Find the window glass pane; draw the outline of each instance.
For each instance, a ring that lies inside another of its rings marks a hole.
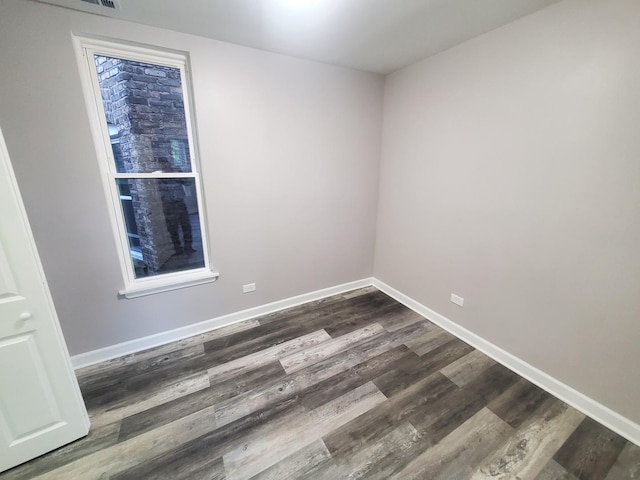
[[[131,259],[134,267],[135,277],[139,278],[204,267],[204,257],[194,178],[165,178],[161,179],[116,179],[128,238]]]
[[[181,76],[179,68],[149,64],[106,56],[94,55],[99,85],[114,156],[116,171],[120,173],[149,173],[158,171],[171,172],[192,172]]]

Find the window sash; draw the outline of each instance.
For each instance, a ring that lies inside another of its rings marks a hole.
[[[112,177],[116,179],[151,179],[174,178],[195,178],[199,176],[199,173],[185,172],[160,172],[156,173],[155,172],[151,173],[113,173]]]
[[[193,125],[192,102],[188,64],[188,57],[184,54],[113,43],[106,41],[74,37],[88,109],[93,134],[106,193],[111,206],[110,211],[112,224],[119,252],[119,258],[125,286],[120,292],[123,296],[131,297],[168,290],[215,280],[219,274],[213,272],[210,265],[207,230],[205,221],[206,215]],[[116,165],[107,124],[94,57],[99,55],[180,69],[181,85],[185,115],[191,172],[120,173],[116,171]],[[116,185],[118,179],[162,179],[165,178],[187,178],[194,179],[204,258],[204,267],[137,278],[135,277],[134,264],[130,254],[129,239],[121,204],[120,193]]]

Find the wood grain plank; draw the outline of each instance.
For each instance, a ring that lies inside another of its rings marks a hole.
[[[477,375],[497,363],[494,360],[477,350],[474,350],[463,357],[442,368],[441,372],[457,385],[461,388],[477,377]]]
[[[334,312],[320,310],[286,320],[268,323],[255,328],[250,332],[242,332],[205,344],[205,349],[213,363],[211,367],[260,351],[314,331],[324,329],[333,337],[333,332],[326,330],[329,326],[334,329],[346,322],[353,322],[357,323],[362,319],[370,319],[374,313],[382,316],[380,304],[387,307],[398,308],[394,302],[387,297],[370,302],[366,302],[362,305],[351,305],[347,301],[340,311]],[[358,302],[367,295],[351,301]]]
[[[418,415],[413,415],[407,420],[422,434],[428,435],[431,440],[436,443],[461,425],[517,381],[519,377],[504,367],[498,364],[488,369],[464,387],[454,390],[432,404],[429,409]]]
[[[387,372],[376,379],[375,382],[379,389],[388,397],[407,388],[418,381],[428,376],[473,350],[473,347],[457,339],[455,339],[421,356],[415,354],[404,364],[395,368],[390,368]]]
[[[205,342],[214,340],[220,338],[242,331],[249,330],[259,325],[258,319],[252,319],[224,326],[199,334],[152,348],[119,357],[103,362],[98,363],[79,369],[75,371],[81,385],[92,376],[104,377],[102,376],[119,376],[121,372],[114,372],[114,371],[133,364],[138,364],[157,357],[193,347],[198,345],[202,346]]]
[[[345,335],[353,331],[363,327],[396,312],[403,311],[406,307],[392,301],[380,307],[372,310],[363,314],[351,315],[336,321],[335,320],[325,327],[326,330],[333,338]]]
[[[216,416],[219,424],[223,425],[269,405],[270,403],[283,400],[299,394],[305,390],[333,376],[346,371],[366,361],[401,345],[414,328],[420,328],[412,326],[395,332],[382,334],[366,341],[355,345],[349,350],[335,355],[289,375],[281,381],[270,382],[259,388],[241,395],[233,399],[221,402],[216,405]]]
[[[337,295],[339,297],[345,299],[349,299],[368,294],[379,292],[373,285],[353,290]]]
[[[161,365],[156,368],[132,375],[126,375],[118,378],[114,386],[105,386],[101,391],[88,394],[83,391],[83,397],[89,411],[105,410],[119,406],[128,402],[134,403],[143,399],[152,391],[156,391],[168,388],[180,379],[204,373],[211,365],[211,360],[205,352],[170,363]]]
[[[408,308],[405,308],[390,312],[378,318],[377,322],[384,327],[387,331],[392,332],[415,323],[431,323],[419,314]]]
[[[431,405],[444,398],[457,387],[449,380],[438,372],[436,372],[402,391],[397,393],[386,402],[355,419],[325,436],[325,443],[335,459],[340,462],[344,458],[354,455],[356,451],[379,440],[405,421],[413,416],[422,417],[429,411]]]
[[[332,457],[321,439],[316,441],[286,457],[273,465],[251,477],[251,480],[281,480],[311,478],[317,478],[320,472],[327,469],[333,462]]]
[[[73,478],[81,478],[85,480],[94,480],[107,478],[157,455],[169,452],[184,443],[200,436],[215,428],[215,413],[213,407],[205,409],[162,426],[126,441],[96,452],[69,463],[35,478],[39,480],[67,480]]]
[[[46,477],[47,473],[58,468],[99,451],[117,444],[120,425],[119,423],[115,423],[98,428],[92,427],[89,434],[85,437],[47,454],[0,474],[1,480],[19,480],[32,479],[38,477]]]
[[[175,383],[168,385],[161,385],[158,389],[148,390],[139,395],[134,399],[129,397],[110,405],[105,409],[96,409],[91,412],[90,416],[91,426],[98,427],[122,420],[130,416],[137,414],[179,398],[207,388],[209,387],[209,376],[205,372],[180,379]]]
[[[86,403],[90,407],[96,404],[93,400],[94,398],[103,399],[104,392],[123,387],[123,380],[146,375],[157,370],[162,370],[167,368],[168,366],[175,365],[193,358],[202,357],[204,354],[204,346],[200,344],[160,355],[148,358],[135,363],[131,363],[116,369],[112,369],[107,373],[83,378],[79,382]],[[103,401],[98,404],[104,405],[106,402]]]
[[[503,393],[488,404],[488,408],[514,428],[518,428],[544,402],[550,399],[551,395],[524,379],[520,379],[512,386]]]
[[[287,358],[292,355],[301,350],[306,350],[332,340],[326,331],[321,330],[297,337],[282,343],[233,360],[209,369],[208,372],[211,382],[220,382],[254,369],[258,367],[279,359],[283,357]]]
[[[372,338],[385,332],[384,328],[376,323],[372,324],[339,337],[331,339],[327,334],[330,341],[319,342],[306,348],[302,348],[295,352],[284,356],[279,360],[287,374],[293,373],[318,362],[337,353],[344,351],[356,344]]]
[[[280,424],[257,429],[248,436],[241,446],[224,455],[225,466],[229,480],[238,480],[247,479],[266,469],[300,449],[322,438],[325,434],[362,414],[368,410],[385,401],[386,397],[370,382],[337,399],[307,413],[287,419]]]
[[[296,399],[294,398],[271,404],[266,408],[254,412],[226,425],[211,430],[197,437],[182,443],[168,451],[163,451],[153,456],[148,457],[120,473],[124,478],[151,478],[167,469],[179,469],[181,464],[185,464],[184,469],[192,468],[198,470],[201,465],[205,469],[213,457],[217,458],[242,445],[247,435],[259,428],[266,425],[277,425],[287,418],[299,417],[306,411],[296,404]]]
[[[415,355],[404,344],[370,358],[342,372],[336,374],[306,389],[300,394],[298,403],[306,409],[314,409],[364,384],[377,378],[389,369],[395,366],[399,368]]]
[[[589,418],[585,418],[553,457],[556,462],[580,480],[594,480],[604,478],[612,467],[626,444],[626,440]]]
[[[553,456],[556,451],[573,432],[583,419],[584,415],[556,399],[552,398],[538,408],[534,415],[526,422],[505,442],[476,470],[471,478],[475,480],[494,479],[535,478]]]
[[[344,294],[327,297],[259,317],[258,320],[261,325],[276,322],[281,324],[303,318],[306,320],[313,318],[317,315],[334,314],[339,313],[345,309],[355,306],[360,307],[364,305],[373,305],[377,307],[394,303],[387,295],[375,289],[366,291],[363,288],[360,294],[350,297]]]
[[[434,446],[416,457],[404,468],[392,477],[404,480],[429,478],[435,480],[444,479],[442,480],[468,479],[472,471],[483,458],[493,450],[498,443],[508,437],[512,429],[490,410],[484,408]]]
[[[388,307],[399,308],[399,304],[381,292],[376,292],[349,299],[326,300],[303,305],[272,314],[271,318],[264,317],[259,320],[261,325],[254,330],[260,337],[278,330],[301,329],[302,334],[321,329],[336,328],[345,322],[356,321],[360,318],[367,317]],[[205,344],[206,349],[217,349],[235,345],[250,340],[252,336],[239,334],[228,338],[226,342],[222,341],[212,342]]]
[[[223,459],[220,457],[213,457],[206,451],[202,449],[189,457],[189,461],[169,462],[163,463],[162,468],[147,469],[141,478],[139,469],[130,469],[111,476],[108,480],[139,480],[140,478],[158,480],[197,480],[201,479],[212,480],[216,479],[225,480],[226,476]]]
[[[640,447],[629,442],[628,441],[608,473],[605,479],[606,480],[640,479]]]
[[[339,478],[381,480],[386,480],[403,467],[414,457],[427,447],[422,438],[415,428],[407,422],[402,422],[378,440],[365,445],[350,456],[342,459],[338,464],[342,474]]]
[[[406,345],[416,353],[421,356],[444,344],[456,339],[453,335],[438,327],[433,324],[425,324],[426,327],[422,333],[414,336],[406,341]]]
[[[578,480],[575,476],[566,471],[567,470],[552,459],[546,464],[540,472],[535,478],[535,480]]]
[[[215,384],[208,388],[184,396],[141,412],[124,419],[121,424],[120,435],[120,441],[126,440],[142,433],[166,424],[174,420],[191,414],[220,402],[244,393],[272,381],[276,381],[286,376],[279,362],[275,361],[269,364],[264,365],[221,383]]]

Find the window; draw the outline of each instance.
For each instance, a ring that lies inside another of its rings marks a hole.
[[[112,219],[121,259],[125,287],[120,293],[128,298],[213,281],[218,276],[210,270],[202,205],[201,186],[194,146],[186,55],[126,46],[97,40],[77,39],[86,96],[106,190],[112,207]]]

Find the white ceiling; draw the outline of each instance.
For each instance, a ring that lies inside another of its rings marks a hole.
[[[552,4],[560,0],[117,0],[121,8],[115,11],[78,0],[39,0],[41,1],[136,22],[239,44],[260,49],[373,72],[387,73],[444,50]]]

